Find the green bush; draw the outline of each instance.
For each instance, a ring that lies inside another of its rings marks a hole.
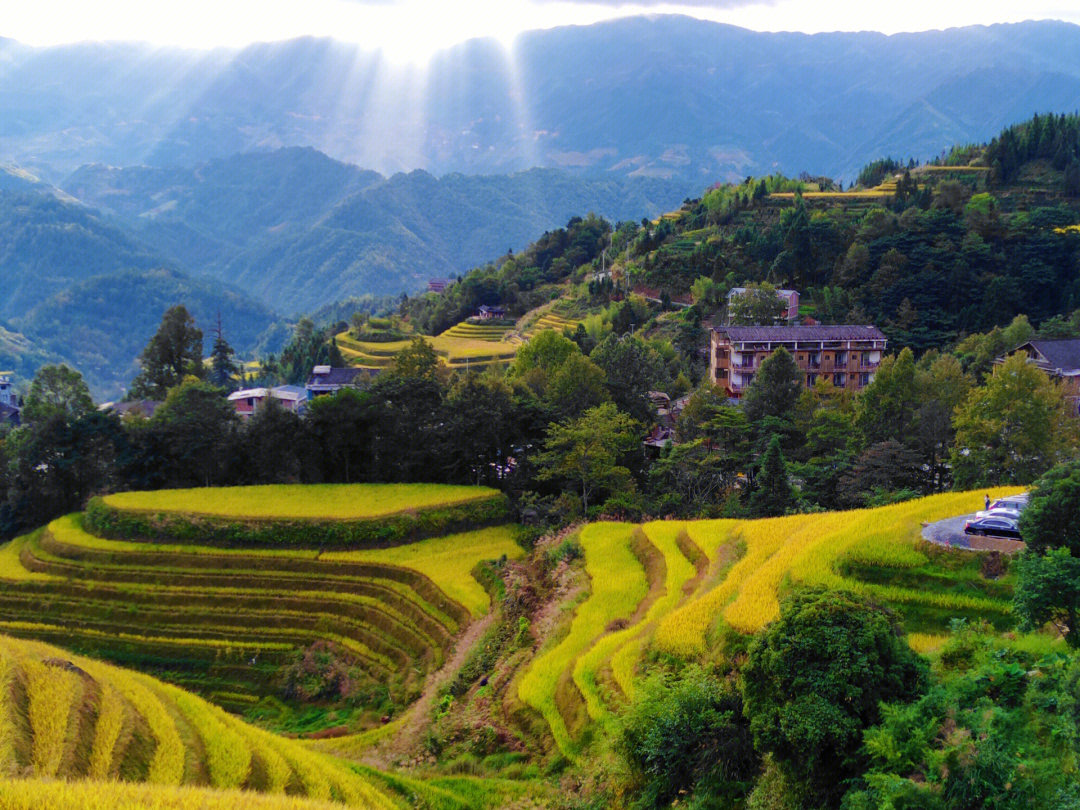
[[[746,794],[759,767],[759,759],[754,749],[749,723],[743,715],[741,697],[731,684],[698,667],[689,667],[678,676],[655,674],[644,682],[638,699],[624,715],[619,745],[641,788],[636,804],[640,807],[666,807],[678,796],[692,794],[714,806],[730,804]]]

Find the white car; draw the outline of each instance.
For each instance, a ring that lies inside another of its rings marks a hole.
[[[1018,519],[1019,515],[1027,505],[1029,496],[1025,493],[1021,495],[1000,498],[992,502],[989,508],[980,511],[975,514],[977,518],[987,517],[1001,510],[1006,510],[1016,514],[1003,514],[1000,516],[1010,517],[1014,519]]]
[[[1014,521],[1020,520],[1021,511],[1009,508],[999,508],[993,507],[988,510],[983,510],[976,513],[976,518],[980,519],[989,517],[1002,518],[1007,518]]]

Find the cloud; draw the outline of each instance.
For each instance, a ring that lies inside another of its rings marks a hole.
[[[640,8],[662,6],[669,10],[676,10],[680,8],[711,9],[719,11],[728,10],[750,6],[774,6],[777,0],[532,0],[539,4],[567,3],[572,4],[600,6]]]

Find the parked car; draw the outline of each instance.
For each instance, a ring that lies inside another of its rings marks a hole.
[[[1023,511],[1026,507],[1028,502],[1028,495],[1025,493],[1018,496],[1011,496],[1004,498],[1000,498],[992,502],[989,508],[976,512],[976,517],[980,518],[989,516],[996,510],[1006,509],[1014,511],[1018,513]]]
[[[1001,517],[988,517],[966,521],[963,533],[973,535],[982,535],[1020,539],[1020,534],[1017,521],[1009,518]]]
[[[1020,520],[1021,512],[1017,510],[1009,508],[992,508],[988,510],[984,510],[976,513],[975,517],[979,519],[991,517],[1004,518],[1016,521]]]

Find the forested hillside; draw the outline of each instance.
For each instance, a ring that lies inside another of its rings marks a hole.
[[[436,334],[482,305],[503,302],[516,316],[545,299],[532,288],[564,281],[587,282],[601,269],[601,249],[612,279],[588,285],[576,304],[581,313],[603,306],[622,290],[643,290],[653,297],[696,302],[680,319],[689,330],[712,314],[729,288],[759,281],[800,290],[805,313],[824,323],[874,323],[883,329],[897,347],[946,349],[964,335],[1006,325],[1019,313],[1037,326],[1080,308],[1080,232],[1074,227],[1080,219],[1080,117],[1043,115],[1005,130],[986,146],[956,147],[937,165],[914,165],[886,159],[865,166],[857,188],[843,193],[826,178],[788,179],[776,176],[718,185],[657,220],[611,224],[585,221],[569,229],[548,234],[520,254],[478,269],[442,295],[427,295],[408,303],[406,310],[416,322]]]
[[[0,192],[0,273],[4,281],[0,293],[0,325],[7,323],[0,342],[0,365],[29,379],[41,361],[65,361],[80,369],[100,396],[115,397],[133,373],[136,355],[163,311],[180,299],[186,302],[208,330],[219,312],[237,348],[252,350],[276,319],[272,312],[235,288],[210,279],[194,279],[180,270],[178,264],[91,208],[58,197],[50,187],[38,191]],[[269,348],[278,346],[268,334]]]

